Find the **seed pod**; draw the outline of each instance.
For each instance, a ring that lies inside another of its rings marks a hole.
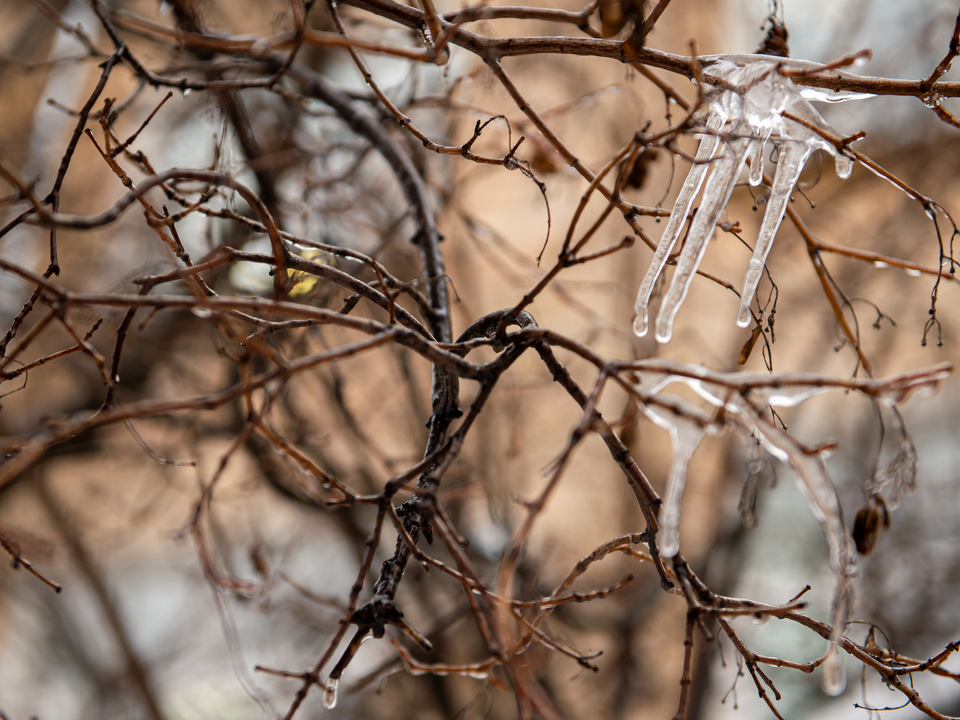
[[[627,22],[627,17],[624,6],[628,4],[630,0],[599,0],[599,14],[601,22],[601,34],[606,38],[612,37],[620,32]]]
[[[644,20],[645,8],[645,0],[599,0],[599,14],[601,22],[601,35],[606,38],[615,36],[630,23],[635,24],[630,38],[626,42],[635,49],[643,48],[643,38],[638,35],[638,31]]]
[[[772,14],[767,19],[770,25],[765,37],[756,54],[761,54],[789,58],[790,56],[789,52],[788,39],[789,34],[785,26]]]
[[[628,169],[628,174],[625,181],[627,185],[636,189],[641,189],[645,183],[648,173],[649,168],[656,160],[658,155],[656,148],[644,148],[635,158],[632,167]]]
[[[867,555],[875,548],[878,536],[881,528],[888,528],[890,524],[889,514],[884,500],[878,495],[871,495],[856,514],[853,532],[853,536],[858,552],[862,555]]]

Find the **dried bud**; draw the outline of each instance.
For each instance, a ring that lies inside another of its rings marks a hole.
[[[627,19],[624,10],[625,0],[599,0],[599,14],[601,22],[601,34],[605,37],[611,37],[620,32],[626,23]]]
[[[657,151],[653,148],[646,148],[636,155],[631,169],[630,167],[625,181],[627,185],[636,189],[641,189],[647,178],[649,167],[657,160]]]
[[[789,58],[788,32],[785,26],[772,14],[767,19],[770,26],[767,31],[766,35],[757,52],[759,54]]]
[[[853,532],[853,536],[858,552],[862,555],[867,555],[875,548],[880,529],[889,527],[890,523],[888,510],[884,501],[879,495],[871,495],[856,514]]]
[[[552,150],[545,149],[537,145],[534,150],[529,162],[532,170],[538,175],[547,175],[558,171],[560,167],[559,158]]]
[[[644,20],[645,0],[599,0],[599,14],[601,22],[601,36],[608,38],[617,35],[631,20],[638,27]],[[642,46],[642,39],[633,36],[630,44]]]

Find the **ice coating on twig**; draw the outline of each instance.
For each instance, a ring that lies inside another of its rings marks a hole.
[[[779,58],[773,59],[770,55],[754,54],[717,54],[700,56],[699,61],[701,65],[703,74],[708,82],[712,82],[715,75],[713,68],[718,62],[729,63],[734,63],[741,66],[758,62],[774,62],[781,67],[790,70],[801,70],[812,74],[825,69],[823,64],[813,61],[790,58]],[[872,98],[875,94],[844,90],[838,90],[804,85],[798,88],[801,95],[809,101],[834,103],[850,100]]]
[[[810,448],[792,437],[768,416],[770,407],[792,407],[831,389],[855,390],[876,399],[895,416],[900,451],[882,477],[874,478],[864,490],[877,492],[886,488],[891,496],[911,491],[916,481],[916,453],[896,406],[915,393],[934,393],[955,368],[948,363],[880,380],[870,379],[834,380],[817,374],[793,372],[767,373],[748,372],[722,373],[700,366],[658,358],[629,362],[630,383],[645,415],[670,433],[674,454],[660,515],[659,545],[663,557],[674,557],[679,550],[679,525],[682,495],[689,462],[705,434],[713,434],[731,428],[759,441],[766,451],[792,467],[798,483],[822,529],[829,549],[829,562],[836,578],[831,619],[832,632],[823,665],[822,685],[829,694],[842,693],[846,682],[840,642],[854,603],[854,585],[857,575],[856,550],[844,523],[840,500],[824,461],[826,446]],[[685,399],[664,390],[673,383],[683,383],[711,405],[724,411],[709,415]]]
[[[750,306],[760,281],[767,256],[771,247],[778,228],[783,218],[794,184],[813,149],[805,144],[786,143],[781,148],[775,177],[756,245],[745,276],[737,322],[740,327],[748,326],[752,318]]]
[[[693,221],[674,276],[662,304],[656,326],[656,340],[667,343],[671,338],[673,321],[697,271],[717,221],[726,206],[748,157],[751,165],[750,183],[757,186],[762,180],[765,143],[774,142],[779,148],[779,162],[757,244],[746,274],[737,321],[743,327],[751,322],[750,305],[759,285],[764,265],[794,188],[807,159],[815,149],[823,149],[835,158],[837,174],[843,179],[851,174],[853,161],[816,132],[816,128],[836,137],[840,134],[823,120],[807,99],[835,101],[864,97],[868,95],[798,87],[778,71],[783,67],[814,70],[818,65],[804,61],[783,61],[760,55],[729,55],[702,58],[703,72],[708,82],[718,85],[716,95],[710,100],[706,123],[707,133],[701,141],[696,160],[684,182],[652,262],[638,292],[634,330],[639,337],[647,334],[649,304],[655,282],[666,264],[681,233],[694,200],[704,181],[709,166],[711,170],[696,217]],[[716,136],[729,122],[725,140]],[[784,117],[786,112],[802,122]]]

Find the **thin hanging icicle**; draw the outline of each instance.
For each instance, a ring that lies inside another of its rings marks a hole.
[[[742,327],[750,323],[750,305],[759,283],[764,265],[800,172],[813,150],[823,149],[835,158],[837,174],[842,178],[849,177],[854,162],[820,136],[810,125],[836,137],[841,134],[825,122],[807,98],[833,102],[870,96],[858,93],[810,92],[808,88],[801,89],[778,71],[783,67],[814,68],[816,63],[778,59],[760,55],[731,55],[702,58],[705,79],[722,87],[711,101],[707,121],[708,134],[701,141],[696,160],[683,185],[653,260],[638,293],[634,331],[640,337],[647,332],[650,299],[654,285],[667,262],[705,177],[711,158],[714,167],[706,184],[700,210],[691,227],[688,238],[658,317],[656,339],[665,343],[671,338],[673,320],[686,295],[720,215],[724,210],[747,158],[751,161],[750,184],[757,185],[762,181],[763,151],[767,142],[774,142],[780,149],[780,160],[757,245],[746,276],[737,321]],[[716,135],[729,120],[730,138],[720,153],[721,140]],[[803,124],[784,117],[787,112],[807,123]]]
[[[845,526],[840,500],[825,464],[827,444],[818,449],[804,446],[767,417],[770,407],[792,407],[830,389],[851,388],[849,381],[833,381],[816,374],[791,372],[770,374],[753,372],[723,373],[658,357],[629,364],[636,377],[630,383],[645,415],[671,434],[673,458],[658,519],[660,554],[667,559],[678,554],[682,495],[691,458],[706,434],[717,434],[733,426],[760,442],[765,450],[794,469],[796,479],[824,533],[829,552],[829,564],[836,578],[830,621],[832,628],[823,664],[822,686],[832,696],[843,692],[846,682],[841,642],[854,604],[854,584],[858,574],[856,548]],[[916,479],[916,452],[896,408],[914,393],[933,394],[953,371],[952,365],[947,364],[882,380],[857,381],[856,390],[875,398],[895,415],[902,458],[897,477],[875,478],[865,490],[875,492],[895,484],[890,493],[911,491]],[[663,391],[672,383],[683,383],[711,405],[724,410],[722,423],[714,412],[708,415],[684,398]]]
[[[756,143],[750,158],[750,165],[749,184],[753,187],[757,187],[762,183],[763,173],[763,153],[766,143],[769,139],[769,133],[760,142]]]
[[[659,403],[644,403],[641,408],[647,417],[670,434],[673,453],[670,472],[666,483],[664,497],[658,517],[659,524],[658,541],[660,554],[667,558],[674,557],[679,551],[679,526],[681,511],[681,503],[689,462],[706,433],[716,434],[716,428],[710,424],[709,418],[693,404],[683,398],[672,395],[664,395],[661,391],[667,384],[683,379],[658,373],[642,373],[639,384],[634,386],[642,397],[657,396]]]
[[[673,447],[673,457],[670,471],[665,489],[665,496],[659,514],[660,531],[659,535],[660,551],[661,555],[668,558],[676,556],[679,551],[679,527],[682,495],[690,460],[705,434],[705,430],[695,422],[684,418],[674,417],[668,427]]]
[[[822,678],[822,687],[829,695],[840,695],[846,683],[842,656],[839,651],[839,642],[844,632],[852,609],[854,596],[853,584],[859,574],[856,561],[856,551],[843,520],[841,504],[835,487],[827,472],[823,458],[817,453],[812,454],[782,430],[764,420],[747,402],[735,401],[727,406],[749,421],[766,449],[780,459],[788,462],[797,475],[798,485],[807,497],[814,515],[821,524],[829,550],[829,562],[837,580],[831,611],[831,633]]]
[[[671,252],[679,237],[694,199],[699,192],[709,168],[709,164],[721,142],[717,134],[722,130],[727,118],[726,110],[719,103],[711,106],[706,128],[709,134],[702,139],[693,165],[685,180],[657,249],[653,260],[641,285],[637,298],[634,331],[638,336],[644,336],[648,329],[648,305],[655,283],[663,269]]]
[[[745,277],[737,323],[741,327],[747,327],[752,319],[750,304],[759,284],[768,254],[771,248],[778,228],[782,220],[793,189],[813,148],[806,144],[794,143],[785,143],[781,145],[776,173],[758,239]]]
[[[331,710],[336,707],[338,699],[337,695],[338,691],[339,678],[330,678],[325,682],[322,701],[325,708]]]
[[[840,653],[838,645],[834,643],[829,648],[823,664],[822,687],[825,693],[831,696],[839,696],[844,690],[846,686],[846,673],[842,654]]]
[[[730,198],[737,179],[745,164],[751,141],[740,139],[731,142],[726,154],[718,159],[705,188],[700,208],[694,220],[687,240],[677,264],[677,269],[660,309],[657,322],[656,338],[658,342],[665,343],[671,339],[673,320],[688,291],[693,278],[705,252],[717,221]]]

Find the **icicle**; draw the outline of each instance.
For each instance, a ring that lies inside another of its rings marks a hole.
[[[731,142],[726,155],[718,159],[707,183],[698,213],[695,218],[677,265],[677,269],[661,306],[657,322],[656,340],[663,344],[671,339],[673,320],[688,291],[693,278],[705,252],[717,221],[727,203],[746,160],[750,143],[749,139],[738,139]]]
[[[705,135],[701,141],[694,163],[684,182],[657,249],[653,260],[641,285],[636,303],[634,331],[639,336],[644,336],[648,329],[648,305],[656,281],[663,269],[684,225],[694,199],[699,192],[712,159],[721,141],[717,134],[722,129],[727,117],[725,110],[717,103],[711,107],[706,127],[710,134]]]
[[[665,496],[659,514],[660,531],[658,537],[661,556],[668,558],[673,557],[679,552],[679,527],[682,495],[689,463],[705,434],[705,427],[690,419],[646,405],[644,410],[648,417],[670,433],[673,451],[673,458],[665,489]]]
[[[822,687],[825,693],[831,696],[839,696],[844,691],[846,684],[846,676],[843,658],[836,644],[831,644],[823,664]]]
[[[781,146],[780,162],[754,255],[747,272],[737,323],[745,327],[750,321],[749,307],[758,286],[764,265],[794,187],[805,162],[814,149],[822,149],[834,157],[838,176],[845,179],[852,173],[853,161],[815,131],[834,136],[841,136],[819,114],[807,99],[836,101],[869,96],[797,87],[788,77],[780,74],[780,68],[817,69],[817,63],[777,59],[756,55],[728,55],[701,58],[707,81],[720,86],[711,102],[707,125],[709,130],[717,132],[730,120],[730,136],[725,153],[715,160],[701,203],[658,317],[656,339],[665,343],[671,338],[673,321],[687,293],[718,219],[726,206],[746,158],[751,157],[750,183],[757,186],[762,180],[764,147],[769,140]],[[648,329],[648,307],[654,284],[664,268],[706,174],[706,165],[717,152],[721,140],[715,136],[707,136],[701,142],[697,158],[684,183],[655,255],[638,292],[634,333],[644,336]],[[803,121],[798,122],[783,117],[786,112]]]
[[[339,681],[339,678],[330,678],[325,683],[322,702],[326,709],[335,709],[337,702],[337,693]]]
[[[753,187],[760,186],[763,176],[763,155],[766,143],[769,138],[769,132],[766,137],[762,138],[755,146],[750,157],[750,167],[749,184]]]
[[[763,422],[748,405],[737,402],[744,415],[749,416],[765,447],[778,450],[780,455],[785,456],[797,475],[798,485],[807,497],[812,510],[822,527],[829,550],[829,561],[837,579],[831,614],[832,633],[829,639],[830,645],[824,666],[823,685],[824,691],[834,695],[842,692],[845,684],[842,662],[837,645],[844,632],[853,603],[853,582],[858,575],[855,549],[844,524],[839,498],[821,457],[816,454],[810,454],[786,433],[772,425]]]
[[[786,143],[781,145],[777,169],[758,239],[744,281],[737,324],[741,327],[747,327],[752,319],[750,305],[759,284],[768,254],[783,217],[793,189],[813,148],[805,144],[793,143]]]

